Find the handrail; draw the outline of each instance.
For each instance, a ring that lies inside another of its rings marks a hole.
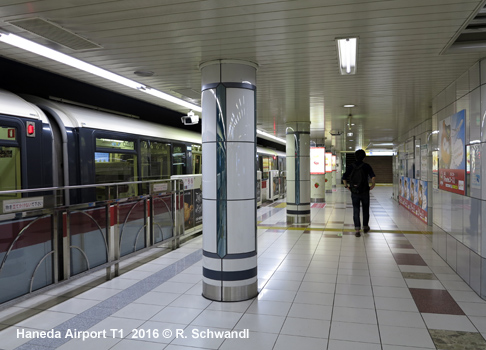
[[[7,194],[23,193],[38,192],[44,192],[62,190],[68,190],[89,188],[100,187],[109,187],[123,185],[139,184],[156,183],[176,181],[184,182],[182,179],[162,179],[160,180],[150,180],[142,181],[122,182],[110,183],[90,184],[84,185],[64,186],[37,188],[18,190],[12,190],[0,191],[0,195]]]

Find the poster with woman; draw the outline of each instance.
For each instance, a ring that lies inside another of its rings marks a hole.
[[[465,147],[465,109],[439,122],[439,188],[446,191],[465,195],[465,166],[466,162]]]

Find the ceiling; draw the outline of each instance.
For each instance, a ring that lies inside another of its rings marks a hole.
[[[2,0],[0,4],[0,29],[37,42],[146,85],[199,104],[201,79],[198,67],[201,62],[216,59],[238,59],[256,62],[259,66],[257,77],[257,112],[258,128],[284,138],[287,121],[311,120],[311,137],[320,143],[326,137],[326,146],[332,144],[337,151],[365,147],[369,144],[392,142],[410,129],[431,117],[431,99],[486,54],[485,49],[467,50],[447,50],[484,5],[484,0],[399,0],[377,1],[355,0],[210,0],[206,1],[176,0],[40,0],[36,1]],[[102,79],[7,45],[0,42],[0,56],[185,113],[189,110],[148,95]],[[17,20],[40,18],[74,33],[87,40],[88,47],[71,49],[22,29]],[[359,36],[357,75],[345,76],[339,74],[335,37]],[[155,72],[152,77],[140,77],[133,73],[142,70]],[[341,136],[331,136],[330,130],[344,131]],[[348,126],[348,113],[352,113],[352,130]],[[349,110],[342,105],[351,103],[357,106]],[[354,137],[345,136],[351,130]]]

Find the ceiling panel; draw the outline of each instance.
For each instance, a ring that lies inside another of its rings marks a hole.
[[[325,138],[343,150],[350,146],[341,139],[331,138],[327,131],[331,129],[345,130],[350,110],[342,106],[347,102],[358,105],[352,111],[358,145],[364,147],[373,141],[390,142],[416,125],[431,117],[430,100],[483,56],[484,52],[443,55],[439,54],[482,6],[485,1],[435,0],[395,0],[389,1],[323,0],[275,1],[268,0],[198,1],[161,0],[81,1],[50,0],[36,1],[5,0],[0,3],[0,25],[3,29],[57,49],[93,64],[160,90],[182,97],[177,91],[200,89],[199,64],[207,60],[224,58],[243,59],[258,63],[258,127],[283,138],[287,120],[311,120],[312,137]],[[127,89],[0,43],[2,56],[186,113],[187,109],[163,102],[140,92]],[[74,52],[10,25],[6,21],[34,17],[47,19],[100,45],[102,49]],[[357,75],[352,76],[339,75],[335,38],[347,35],[359,35]],[[133,72],[141,69],[155,71],[153,77],[136,77]]]

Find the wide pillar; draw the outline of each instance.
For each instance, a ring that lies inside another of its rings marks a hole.
[[[310,122],[305,121],[287,122],[286,137],[286,151],[287,173],[287,223],[310,223]]]
[[[256,77],[257,65],[250,62],[234,60],[216,60],[201,64],[202,84],[202,169],[203,195],[203,296],[209,299],[219,301],[239,301],[252,298],[258,294],[257,273],[256,216]]]

